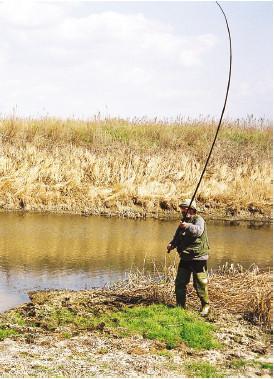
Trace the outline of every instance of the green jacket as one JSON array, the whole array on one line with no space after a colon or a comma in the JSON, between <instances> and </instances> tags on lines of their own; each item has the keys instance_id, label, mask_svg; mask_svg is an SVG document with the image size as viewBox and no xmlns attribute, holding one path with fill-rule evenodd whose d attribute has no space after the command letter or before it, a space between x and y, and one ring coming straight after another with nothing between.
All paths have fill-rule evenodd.
<instances>
[{"instance_id":1,"label":"green jacket","mask_svg":"<svg viewBox=\"0 0 274 379\"><path fill-rule=\"evenodd\" d=\"M208 259L208 254L209 248L207 232L205 221L202 217L198 215L194 215L190 221L188 221L191 225L185 230L178 228L171 242L170 242L172 246L176 247L181 259L188 261L193 260L204 260Z\"/></svg>"}]
</instances>

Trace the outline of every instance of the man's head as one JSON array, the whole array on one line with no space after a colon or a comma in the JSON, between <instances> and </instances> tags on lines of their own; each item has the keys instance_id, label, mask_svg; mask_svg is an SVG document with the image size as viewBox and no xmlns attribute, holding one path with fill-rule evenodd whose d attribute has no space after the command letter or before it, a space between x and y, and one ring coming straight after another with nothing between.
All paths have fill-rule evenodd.
<instances>
[{"instance_id":1,"label":"man's head","mask_svg":"<svg viewBox=\"0 0 274 379\"><path fill-rule=\"evenodd\" d=\"M187 217L190 217L196 214L197 208L197 206L195 200L192 201L192 204L191 201L191 199L184 199L179 205L180 210L182 214L182 215L186 215L187 212ZM189 208L190 202L191 204L191 206L190 208ZM186 211L188 210L188 212Z\"/></svg>"}]
</instances>

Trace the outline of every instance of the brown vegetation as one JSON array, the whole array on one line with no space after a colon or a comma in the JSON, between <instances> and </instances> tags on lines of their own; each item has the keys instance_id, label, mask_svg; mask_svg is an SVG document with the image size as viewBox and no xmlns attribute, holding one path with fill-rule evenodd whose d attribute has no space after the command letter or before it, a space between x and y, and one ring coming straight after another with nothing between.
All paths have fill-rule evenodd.
<instances>
[{"instance_id":1,"label":"brown vegetation","mask_svg":"<svg viewBox=\"0 0 274 379\"><path fill-rule=\"evenodd\" d=\"M162 214L171 215L177 210L178 199L191 196L200 175L216 129L216 122L210 119L200 120L178 120L174 122L163 121L108 119L95 118L90 121L50 119L20 119L14 118L0 120L0 208L7 210L23 210L80 213L85 214L115 214L134 217L158 216ZM272 192L272 128L269 122L251 119L224 122L208 168L197 197L201 210L224 217L269 218L271 214Z\"/></svg>"}]
</instances>

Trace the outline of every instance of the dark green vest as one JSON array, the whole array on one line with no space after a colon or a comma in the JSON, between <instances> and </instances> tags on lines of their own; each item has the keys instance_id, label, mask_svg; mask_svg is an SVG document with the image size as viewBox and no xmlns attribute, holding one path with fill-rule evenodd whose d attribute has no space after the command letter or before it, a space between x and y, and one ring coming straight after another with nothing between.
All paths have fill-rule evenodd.
<instances>
[{"instance_id":1,"label":"dark green vest","mask_svg":"<svg viewBox=\"0 0 274 379\"><path fill-rule=\"evenodd\" d=\"M180 255L182 259L187 260L205 259L208 254L209 248L206 225L205 223L203 234L199 237L194 237L187 231L189 230L179 232L176 240L176 244L177 250ZM197 219L202 216L195 215L190 222L195 225Z\"/></svg>"}]
</instances>

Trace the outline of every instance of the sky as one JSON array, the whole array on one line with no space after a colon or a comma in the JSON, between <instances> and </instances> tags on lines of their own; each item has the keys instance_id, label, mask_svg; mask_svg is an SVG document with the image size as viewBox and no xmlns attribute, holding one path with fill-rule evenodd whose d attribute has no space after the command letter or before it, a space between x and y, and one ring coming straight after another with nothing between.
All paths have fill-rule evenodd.
<instances>
[{"instance_id":1,"label":"sky","mask_svg":"<svg viewBox=\"0 0 274 379\"><path fill-rule=\"evenodd\" d=\"M223 106L228 77L229 59L229 42L224 18L215 2L211 1L142 1L99 1L9 1L0 2L0 116L5 117L14 114L24 117L42 117L46 116L90 118L99 113L104 116L131 118L182 118L219 117ZM252 115L257 118L272 119L273 107L273 61L272 1L220 1L229 22L232 39L233 56L231 86L225 116L232 119L243 118Z\"/></svg>"}]
</instances>

